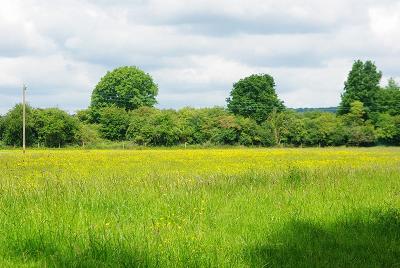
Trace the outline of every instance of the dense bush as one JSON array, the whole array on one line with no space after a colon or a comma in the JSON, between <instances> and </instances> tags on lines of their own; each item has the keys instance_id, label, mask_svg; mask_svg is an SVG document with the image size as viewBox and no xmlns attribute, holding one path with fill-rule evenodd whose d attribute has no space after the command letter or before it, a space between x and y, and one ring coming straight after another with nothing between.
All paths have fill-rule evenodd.
<instances>
[{"instance_id":1,"label":"dense bush","mask_svg":"<svg viewBox=\"0 0 400 268\"><path fill-rule=\"evenodd\" d=\"M377 122L375 123L376 127L376 136L379 143L390 145L400 145L400 115L394 116L389 115L391 114L379 114Z\"/></svg>"},{"instance_id":2,"label":"dense bush","mask_svg":"<svg viewBox=\"0 0 400 268\"><path fill-rule=\"evenodd\" d=\"M344 127L343 122L339 116L338 118L335 114L329 113L311 113L305 115L304 120L305 131L304 140L304 144L310 146L316 145L321 146L337 146L345 144L346 141L345 136L345 131Z\"/></svg>"},{"instance_id":3,"label":"dense bush","mask_svg":"<svg viewBox=\"0 0 400 268\"><path fill-rule=\"evenodd\" d=\"M79 127L79 122L76 118L57 108L39 109L35 109L27 105L26 110L26 142L27 146L32 146L37 144L49 147L57 147L75 143L76 139L75 137ZM1 130L3 143L9 146L22 146L22 135L23 130L22 121L22 105L18 104L5 115L1 120L0 126Z\"/></svg>"},{"instance_id":4,"label":"dense bush","mask_svg":"<svg viewBox=\"0 0 400 268\"><path fill-rule=\"evenodd\" d=\"M114 106L103 108L100 111L100 119L99 117L101 135L106 139L113 140L113 141L118 140L124 140L128 126L128 115L126 111L122 108Z\"/></svg>"},{"instance_id":5,"label":"dense bush","mask_svg":"<svg viewBox=\"0 0 400 268\"><path fill-rule=\"evenodd\" d=\"M79 123L77 130L75 133L74 138L76 142L84 147L86 145L91 145L96 144L102 141L101 137L100 136L99 129L98 125L94 125L82 123Z\"/></svg>"},{"instance_id":6,"label":"dense bush","mask_svg":"<svg viewBox=\"0 0 400 268\"><path fill-rule=\"evenodd\" d=\"M3 130L3 140L6 145L13 146L22 146L23 128L23 106L20 104L18 104L8 112L5 116L3 120L4 125ZM35 128L35 110L28 105L26 107L26 145L31 145L36 142L37 136L37 132Z\"/></svg>"},{"instance_id":7,"label":"dense bush","mask_svg":"<svg viewBox=\"0 0 400 268\"><path fill-rule=\"evenodd\" d=\"M179 126L178 113L173 110L157 110L153 108L144 107L130 113L130 121L127 133L127 138L135 142L140 145L168 146L180 144L181 140L181 130Z\"/></svg>"},{"instance_id":8,"label":"dense bush","mask_svg":"<svg viewBox=\"0 0 400 268\"><path fill-rule=\"evenodd\" d=\"M392 115L388 113L378 113L373 115L371 119L365 119L365 108L361 102L356 101L351 104L350 113L340 116L326 112L313 112L299 113L289 110L278 112L274 110L265 121L259 124L253 119L231 114L227 109L221 107L196 109L192 108L184 108L180 110L164 110L148 107L142 107L129 112L114 106L103 108L100 113L99 124L89 124L84 113L72 116L58 109L34 109L27 106L27 144L31 146L37 144L52 147L76 144L82 146L89 145L94 146L104 140L121 141L126 140L138 145L151 146L172 146L181 144L196 145L229 145L262 146L337 146L345 145L356 146L369 146L377 144L390 145L400 145L400 115ZM0 119L0 133L4 144L11 146L20 146L22 138L22 113L21 106L17 105Z\"/></svg>"},{"instance_id":9,"label":"dense bush","mask_svg":"<svg viewBox=\"0 0 400 268\"><path fill-rule=\"evenodd\" d=\"M37 135L37 141L43 144L48 147L54 147L61 146L72 143L74 140L75 134L78 128L78 121L73 117L66 113L66 112L56 108L51 108L47 109L39 109L35 110L34 128L35 128Z\"/></svg>"},{"instance_id":10,"label":"dense bush","mask_svg":"<svg viewBox=\"0 0 400 268\"><path fill-rule=\"evenodd\" d=\"M4 120L5 121L4 117L0 115L0 142L3 138L3 136L5 128L5 124Z\"/></svg>"}]
</instances>

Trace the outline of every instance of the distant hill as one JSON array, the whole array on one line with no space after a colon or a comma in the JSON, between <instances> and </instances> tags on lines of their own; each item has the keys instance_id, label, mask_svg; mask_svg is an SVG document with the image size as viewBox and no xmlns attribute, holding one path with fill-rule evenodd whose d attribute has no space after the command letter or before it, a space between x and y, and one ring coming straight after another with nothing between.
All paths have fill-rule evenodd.
<instances>
[{"instance_id":1,"label":"distant hill","mask_svg":"<svg viewBox=\"0 0 400 268\"><path fill-rule=\"evenodd\" d=\"M301 113L310 112L325 112L336 113L338 109L338 107L325 107L323 108L292 108L297 112Z\"/></svg>"}]
</instances>

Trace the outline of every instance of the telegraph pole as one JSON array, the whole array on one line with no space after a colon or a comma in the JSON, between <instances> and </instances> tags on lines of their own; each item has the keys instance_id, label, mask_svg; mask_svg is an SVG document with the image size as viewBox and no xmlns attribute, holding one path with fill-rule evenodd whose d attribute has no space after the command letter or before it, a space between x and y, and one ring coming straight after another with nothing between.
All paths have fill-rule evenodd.
<instances>
[{"instance_id":1,"label":"telegraph pole","mask_svg":"<svg viewBox=\"0 0 400 268\"><path fill-rule=\"evenodd\" d=\"M24 83L23 88L23 152L25 155L26 147L26 99L25 97L26 87Z\"/></svg>"}]
</instances>

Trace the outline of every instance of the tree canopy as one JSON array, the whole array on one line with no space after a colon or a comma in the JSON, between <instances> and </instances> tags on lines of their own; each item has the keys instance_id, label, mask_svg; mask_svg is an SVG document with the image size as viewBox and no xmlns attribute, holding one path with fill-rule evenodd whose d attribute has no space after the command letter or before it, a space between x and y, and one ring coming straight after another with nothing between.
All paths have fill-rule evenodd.
<instances>
[{"instance_id":1,"label":"tree canopy","mask_svg":"<svg viewBox=\"0 0 400 268\"><path fill-rule=\"evenodd\" d=\"M158 91L158 87L154 82L151 76L138 68L133 66L127 66L123 67L117 68L110 72L109 72L102 78L93 91L91 99L91 108L95 114L99 112L101 108L113 106L122 108L128 111L144 106L152 106L157 103L156 98Z\"/></svg>"},{"instance_id":2,"label":"tree canopy","mask_svg":"<svg viewBox=\"0 0 400 268\"><path fill-rule=\"evenodd\" d=\"M253 118L256 122L260 123L266 120L273 110L281 111L284 110L283 102L279 99L275 91L275 83L273 77L267 74L260 74L256 75L252 75L240 80L234 84L229 98L227 98L227 103L228 109L236 115Z\"/></svg>"},{"instance_id":3,"label":"tree canopy","mask_svg":"<svg viewBox=\"0 0 400 268\"><path fill-rule=\"evenodd\" d=\"M363 103L367 115L378 110L377 98L380 90L379 84L382 77L382 73L380 72L372 61L366 61L365 63L360 60L354 62L351 70L345 83L344 90L339 108L338 113L342 115L345 114L350 113L351 105L354 101L359 101Z\"/></svg>"}]
</instances>

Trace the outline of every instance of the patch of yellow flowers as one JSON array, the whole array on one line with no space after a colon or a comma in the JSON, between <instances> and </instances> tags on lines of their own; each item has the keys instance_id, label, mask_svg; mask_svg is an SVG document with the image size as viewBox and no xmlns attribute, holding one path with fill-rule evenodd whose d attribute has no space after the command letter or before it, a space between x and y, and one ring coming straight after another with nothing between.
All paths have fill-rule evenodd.
<instances>
[{"instance_id":1,"label":"patch of yellow flowers","mask_svg":"<svg viewBox=\"0 0 400 268\"><path fill-rule=\"evenodd\" d=\"M263 172L284 170L289 166L306 169L347 167L352 168L364 168L376 166L384 166L389 167L400 166L400 148L377 148L368 149L352 148L338 148L282 149L165 149L137 150L133 151L101 150L35 150L24 155L17 151L3 151L0 155L0 171L5 177L29 178L44 178L50 175L59 175L59 177L87 177L103 175L124 174L129 177L142 178L166 176L181 181L197 180L205 176L238 174L250 171L259 171Z\"/></svg>"}]
</instances>

